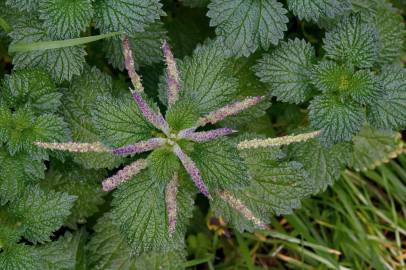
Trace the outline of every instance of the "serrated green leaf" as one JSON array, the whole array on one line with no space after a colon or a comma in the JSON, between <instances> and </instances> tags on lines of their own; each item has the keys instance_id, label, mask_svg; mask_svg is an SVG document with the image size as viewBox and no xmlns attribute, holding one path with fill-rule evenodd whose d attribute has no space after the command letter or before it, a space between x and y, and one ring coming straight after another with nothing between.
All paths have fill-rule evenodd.
<instances>
[{"instance_id":1,"label":"serrated green leaf","mask_svg":"<svg viewBox=\"0 0 406 270\"><path fill-rule=\"evenodd\" d=\"M185 252L182 250L175 250L165 253L152 253L146 254L141 256L136 259L136 265L137 269L144 269L159 270L163 269L168 270L181 270L185 269L184 265L185 259Z\"/></svg>"},{"instance_id":2,"label":"serrated green leaf","mask_svg":"<svg viewBox=\"0 0 406 270\"><path fill-rule=\"evenodd\" d=\"M79 75L81 73L85 60L84 56L86 55L84 48L77 46L55 49L41 50L16 53L13 58L13 63L16 70L27 68L40 67L48 71L57 82L68 81L75 75ZM29 17L15 25L10 35L13 38L12 45L20 42L25 43L29 43L53 40L48 35L38 19Z\"/></svg>"},{"instance_id":3,"label":"serrated green leaf","mask_svg":"<svg viewBox=\"0 0 406 270\"><path fill-rule=\"evenodd\" d=\"M368 126L365 126L353 139L354 144L350 166L357 171L363 171L372 170L383 163L387 162L391 159L395 158L403 152L403 143L400 133L391 131L384 131L375 129Z\"/></svg>"},{"instance_id":4,"label":"serrated green leaf","mask_svg":"<svg viewBox=\"0 0 406 270\"><path fill-rule=\"evenodd\" d=\"M63 111L65 119L69 125L72 133L72 140L78 142L89 142L87 143L97 142L101 140L93 121L91 112L97 103L97 96L111 96L113 90L111 77L101 71L95 67L91 68L87 66L81 76L75 77L72 81L68 91L64 97ZM111 168L115 167L122 162L122 158L113 155L108 153L78 153L74 155L74 161L89 169L107 168Z\"/></svg>"},{"instance_id":5,"label":"serrated green leaf","mask_svg":"<svg viewBox=\"0 0 406 270\"><path fill-rule=\"evenodd\" d=\"M169 182L173 176L175 172L178 172L181 167L180 161L173 153L173 152L167 149L155 149L148 157L148 169L150 178L156 180L158 185L164 188Z\"/></svg>"},{"instance_id":6,"label":"serrated green leaf","mask_svg":"<svg viewBox=\"0 0 406 270\"><path fill-rule=\"evenodd\" d=\"M338 97L330 95L323 95L317 97L311 101L309 108L309 116L312 126L316 129L321 129L321 140L327 144L343 141L349 141L361 128L366 120L365 111L361 106L350 100L340 100Z\"/></svg>"},{"instance_id":7,"label":"serrated green leaf","mask_svg":"<svg viewBox=\"0 0 406 270\"><path fill-rule=\"evenodd\" d=\"M396 129L403 128L406 124L406 69L398 66L385 66L382 71L378 79L382 84L384 96L376 102L370 105L367 109L368 120L372 126L382 129Z\"/></svg>"},{"instance_id":8,"label":"serrated green leaf","mask_svg":"<svg viewBox=\"0 0 406 270\"><path fill-rule=\"evenodd\" d=\"M32 11L37 9L39 4L40 0L7 0L6 3L6 4L12 8L15 8L22 11Z\"/></svg>"},{"instance_id":9,"label":"serrated green leaf","mask_svg":"<svg viewBox=\"0 0 406 270\"><path fill-rule=\"evenodd\" d=\"M143 66L161 62L163 58L161 49L163 41L166 37L166 30L161 22L157 22L147 26L143 32L138 32L129 37L130 46L132 50L136 65ZM113 67L123 70L124 68L124 58L121 38L115 37L104 41L104 49L109 63L113 65Z\"/></svg>"},{"instance_id":10,"label":"serrated green leaf","mask_svg":"<svg viewBox=\"0 0 406 270\"><path fill-rule=\"evenodd\" d=\"M148 173L144 171L129 181L119 186L118 190L115 192L113 202L113 218L115 223L118 224L120 231L130 245L132 253L136 255L152 251L161 252L181 248L184 244L184 236L187 224L193 209L193 201L191 197L192 192L185 187L185 184L180 184L177 196L177 219L176 230L172 236L169 236L168 227L168 223L163 190L156 186L156 182L150 178Z\"/></svg>"},{"instance_id":11,"label":"serrated green leaf","mask_svg":"<svg viewBox=\"0 0 406 270\"><path fill-rule=\"evenodd\" d=\"M287 28L286 23L289 21L285 14L287 13L282 4L274 0L213 0L208 6L209 10L206 16L211 17L210 26L216 27L216 34L221 38L223 45L230 54L237 56L247 56L254 52L260 47L266 50L272 45L276 45L282 39Z\"/></svg>"},{"instance_id":12,"label":"serrated green leaf","mask_svg":"<svg viewBox=\"0 0 406 270\"><path fill-rule=\"evenodd\" d=\"M220 43L212 40L211 42L197 48L192 57L186 57L179 65L182 83L181 88L181 97L190 99L196 104L200 114L205 114L219 108L235 100L237 94L238 82L231 74L231 64L224 55ZM161 100L165 101L167 96L160 95Z\"/></svg>"},{"instance_id":13,"label":"serrated green leaf","mask_svg":"<svg viewBox=\"0 0 406 270\"><path fill-rule=\"evenodd\" d=\"M360 104L370 104L378 100L382 97L383 93L381 86L373 73L367 70L362 70L354 71L353 68L342 65L340 65L330 61L324 61L313 68L312 75L313 80L312 81L318 89L324 92L334 93L343 98L349 97Z\"/></svg>"},{"instance_id":14,"label":"serrated green leaf","mask_svg":"<svg viewBox=\"0 0 406 270\"><path fill-rule=\"evenodd\" d=\"M93 121L100 135L104 142L111 146L118 147L138 142L139 141L146 140L152 137L152 132L155 131L154 127L148 122L145 120L133 99L129 97L124 99L110 98L101 98L97 100L95 108L93 112Z\"/></svg>"},{"instance_id":15,"label":"serrated green leaf","mask_svg":"<svg viewBox=\"0 0 406 270\"><path fill-rule=\"evenodd\" d=\"M351 8L351 2L348 0L288 0L288 6L291 11L302 20L303 19L309 21L318 22L320 18L333 18L337 16L342 14Z\"/></svg>"},{"instance_id":16,"label":"serrated green leaf","mask_svg":"<svg viewBox=\"0 0 406 270\"><path fill-rule=\"evenodd\" d=\"M210 190L226 189L247 186L249 182L247 173L247 169L237 150L236 145L233 144L224 139L219 139L208 142L194 145L193 151L190 155L192 159L196 164L200 171L203 180Z\"/></svg>"},{"instance_id":17,"label":"serrated green leaf","mask_svg":"<svg viewBox=\"0 0 406 270\"><path fill-rule=\"evenodd\" d=\"M14 220L12 216L11 218L8 213L2 209L0 207L0 250L5 248L6 249L13 246L14 245L20 240L22 233L23 232L19 223Z\"/></svg>"},{"instance_id":18,"label":"serrated green leaf","mask_svg":"<svg viewBox=\"0 0 406 270\"><path fill-rule=\"evenodd\" d=\"M380 64L390 64L394 62L398 62L402 55L402 50L405 40L405 26L404 22L403 17L394 10L390 5L386 4L378 8L375 18L375 25L377 29L380 43L380 46L378 62Z\"/></svg>"},{"instance_id":19,"label":"serrated green leaf","mask_svg":"<svg viewBox=\"0 0 406 270\"><path fill-rule=\"evenodd\" d=\"M270 54L265 54L255 67L256 75L260 78L262 82L266 83L272 94L280 100L285 102L298 103L305 102L311 93L311 80L309 72L310 69L315 60L315 50L311 45L303 40L295 39L287 42L282 42L278 48Z\"/></svg>"},{"instance_id":20,"label":"serrated green leaf","mask_svg":"<svg viewBox=\"0 0 406 270\"><path fill-rule=\"evenodd\" d=\"M350 64L362 68L372 67L376 61L378 56L379 48L377 33L376 29L371 25L362 21L360 13L344 17L343 17L334 29L326 33L323 46L326 52L326 56L334 60Z\"/></svg>"},{"instance_id":21,"label":"serrated green leaf","mask_svg":"<svg viewBox=\"0 0 406 270\"><path fill-rule=\"evenodd\" d=\"M24 230L24 237L34 243L38 242L40 243L49 241L50 235L62 225L65 218L70 215L70 210L75 200L75 196L70 196L65 193L58 193L50 191L45 193L37 187L30 187L7 207L10 214L20 221Z\"/></svg>"},{"instance_id":22,"label":"serrated green leaf","mask_svg":"<svg viewBox=\"0 0 406 270\"><path fill-rule=\"evenodd\" d=\"M23 244L19 244L7 249L0 253L0 264L3 270L34 270L41 269L41 265L38 257L35 251L34 247Z\"/></svg>"},{"instance_id":23,"label":"serrated green leaf","mask_svg":"<svg viewBox=\"0 0 406 270\"><path fill-rule=\"evenodd\" d=\"M62 0L41 0L39 5L40 17L44 22L44 26L48 31L49 35L56 38L66 39L71 38L78 37L81 31L84 31L89 25L93 15L92 0L72 0L68 1Z\"/></svg>"},{"instance_id":24,"label":"serrated green leaf","mask_svg":"<svg viewBox=\"0 0 406 270\"><path fill-rule=\"evenodd\" d=\"M165 117L172 130L179 131L184 129L193 127L196 123L199 117L199 113L197 109L198 105L189 99L185 98L180 100L168 109Z\"/></svg>"},{"instance_id":25,"label":"serrated green leaf","mask_svg":"<svg viewBox=\"0 0 406 270\"><path fill-rule=\"evenodd\" d=\"M71 165L64 163L66 164L58 164L52 163L50 168L47 171L45 179L41 181L41 186L44 190L48 191L67 192L68 194L76 197L74 204L70 211L71 213L66 220L65 224L72 228L76 228L77 224L82 224L86 223L88 218L97 212L99 208L104 202L103 196L105 195L101 188L100 182L107 176L104 170L85 170L72 164Z\"/></svg>"},{"instance_id":26,"label":"serrated green leaf","mask_svg":"<svg viewBox=\"0 0 406 270\"><path fill-rule=\"evenodd\" d=\"M103 33L121 31L130 34L135 34L138 32L142 32L147 25L159 19L160 15L164 14L161 9L162 5L158 0L146 0L142 1L134 0L97 0L94 5L96 25Z\"/></svg>"},{"instance_id":27,"label":"serrated green leaf","mask_svg":"<svg viewBox=\"0 0 406 270\"><path fill-rule=\"evenodd\" d=\"M12 75L6 75L3 84L2 99L9 108L17 109L23 107L29 107L36 113L51 112L55 112L59 107L62 94L57 91L56 87L48 73L39 69L34 69L30 70L13 71Z\"/></svg>"},{"instance_id":28,"label":"serrated green leaf","mask_svg":"<svg viewBox=\"0 0 406 270\"><path fill-rule=\"evenodd\" d=\"M98 221L94 228L95 233L88 243L86 248L89 255L89 263L88 265L90 270L135 270L135 258L131 254L131 250L127 243L122 236L117 226L112 222L112 214L108 213L101 217Z\"/></svg>"},{"instance_id":29,"label":"serrated green leaf","mask_svg":"<svg viewBox=\"0 0 406 270\"><path fill-rule=\"evenodd\" d=\"M78 257L84 248L85 234L84 229L73 234L69 232L65 233L65 235L61 237L56 241L37 247L36 250L41 261L41 270L55 270L78 269L82 269L77 266Z\"/></svg>"},{"instance_id":30,"label":"serrated green leaf","mask_svg":"<svg viewBox=\"0 0 406 270\"><path fill-rule=\"evenodd\" d=\"M234 196L240 200L252 211L254 215L265 223L269 223L271 216L291 213L293 208L299 208L301 200L311 194L313 187L313 181L307 174L300 163L284 161L284 156L279 149L256 149L241 152L249 169L250 177L250 186L240 189L229 190ZM252 231L257 228L240 213L219 198L216 197L212 206L216 210L220 211L225 219L232 223L234 227L240 231L247 230Z\"/></svg>"},{"instance_id":31,"label":"serrated green leaf","mask_svg":"<svg viewBox=\"0 0 406 270\"><path fill-rule=\"evenodd\" d=\"M325 190L329 186L339 179L341 172L350 160L351 156L351 145L348 143L339 143L329 148L320 143L316 138L305 142L293 144L289 147L289 156L293 159L303 164L304 168L314 180L313 194L315 194Z\"/></svg>"}]
</instances>

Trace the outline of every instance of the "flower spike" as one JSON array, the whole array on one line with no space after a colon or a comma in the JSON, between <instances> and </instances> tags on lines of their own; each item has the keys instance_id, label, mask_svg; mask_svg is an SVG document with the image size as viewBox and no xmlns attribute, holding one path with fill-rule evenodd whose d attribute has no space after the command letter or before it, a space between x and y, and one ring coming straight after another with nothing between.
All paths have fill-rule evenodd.
<instances>
[{"instance_id":1,"label":"flower spike","mask_svg":"<svg viewBox=\"0 0 406 270\"><path fill-rule=\"evenodd\" d=\"M233 133L237 131L230 128L218 128L220 129L209 130L211 131L198 132L186 133L186 135L181 134L182 138L190 139L190 140L198 142L204 142L216 139L216 138L228 135Z\"/></svg>"},{"instance_id":2,"label":"flower spike","mask_svg":"<svg viewBox=\"0 0 406 270\"><path fill-rule=\"evenodd\" d=\"M179 98L180 84L180 76L179 71L177 67L175 59L167 41L165 40L162 47L165 59L167 66L167 91L168 105L169 107L175 104Z\"/></svg>"},{"instance_id":3,"label":"flower spike","mask_svg":"<svg viewBox=\"0 0 406 270\"><path fill-rule=\"evenodd\" d=\"M99 142L91 143L77 143L73 142L65 143L53 143L39 142L35 142L34 144L39 147L41 148L53 150L60 150L65 151L82 153L93 152L98 153L109 152L110 150L104 146L104 145Z\"/></svg>"},{"instance_id":4,"label":"flower spike","mask_svg":"<svg viewBox=\"0 0 406 270\"><path fill-rule=\"evenodd\" d=\"M168 217L169 229L168 227L170 236L172 236L175 231L176 227L177 217L177 204L176 199L178 188L178 174L176 173L175 172L171 180L166 187L165 195L165 199Z\"/></svg>"},{"instance_id":5,"label":"flower spike","mask_svg":"<svg viewBox=\"0 0 406 270\"><path fill-rule=\"evenodd\" d=\"M186 170L191 177L197 187L203 195L204 195L210 199L212 199L211 195L209 193L208 189L203 181L201 177L200 172L195 163L190 157L185 154L179 146L179 145L175 144L173 147L173 151L178 157Z\"/></svg>"},{"instance_id":6,"label":"flower spike","mask_svg":"<svg viewBox=\"0 0 406 270\"><path fill-rule=\"evenodd\" d=\"M320 135L320 131L317 131L313 132L305 133L293 136L294 135L279 137L275 138L261 139L246 140L239 143L237 147L239 149L246 149L264 147L270 147L277 146L288 145L292 143L306 141L314 138Z\"/></svg>"},{"instance_id":7,"label":"flower spike","mask_svg":"<svg viewBox=\"0 0 406 270\"><path fill-rule=\"evenodd\" d=\"M155 112L144 100L139 92L135 91L131 91L134 98L140 110L146 119L157 128L161 130L166 134L169 134L169 126L168 124L160 112Z\"/></svg>"},{"instance_id":8,"label":"flower spike","mask_svg":"<svg viewBox=\"0 0 406 270\"><path fill-rule=\"evenodd\" d=\"M116 155L126 155L140 153L149 151L154 149L165 144L167 140L163 138L153 138L146 141L142 141L137 143L114 149L111 152Z\"/></svg>"},{"instance_id":9,"label":"flower spike","mask_svg":"<svg viewBox=\"0 0 406 270\"><path fill-rule=\"evenodd\" d=\"M128 37L126 36L123 41L122 44L124 56L125 64L125 66L128 72L128 74L136 91L140 92L144 92L144 88L141 82L141 80L140 76L136 73L135 68L135 64L132 52L130 46Z\"/></svg>"},{"instance_id":10,"label":"flower spike","mask_svg":"<svg viewBox=\"0 0 406 270\"><path fill-rule=\"evenodd\" d=\"M264 99L264 96L257 96L255 97L251 97L244 99L246 100L236 102L232 104L227 105L215 111L211 112L205 116L199 119L197 123L197 126L203 126L209 123L214 124L226 118L226 117L234 115L259 103L260 102Z\"/></svg>"},{"instance_id":11,"label":"flower spike","mask_svg":"<svg viewBox=\"0 0 406 270\"><path fill-rule=\"evenodd\" d=\"M110 191L114 189L122 183L130 179L134 176L138 174L139 172L147 167L147 161L143 159L141 159L134 162L120 170L114 175L104 180L102 184L104 192L105 191Z\"/></svg>"},{"instance_id":12,"label":"flower spike","mask_svg":"<svg viewBox=\"0 0 406 270\"><path fill-rule=\"evenodd\" d=\"M265 230L269 227L262 221L252 213L252 212L242 201L235 197L229 192L227 191L221 191L217 193L220 197L222 199L232 207L242 214L245 218L249 220L253 223L260 228Z\"/></svg>"}]
</instances>

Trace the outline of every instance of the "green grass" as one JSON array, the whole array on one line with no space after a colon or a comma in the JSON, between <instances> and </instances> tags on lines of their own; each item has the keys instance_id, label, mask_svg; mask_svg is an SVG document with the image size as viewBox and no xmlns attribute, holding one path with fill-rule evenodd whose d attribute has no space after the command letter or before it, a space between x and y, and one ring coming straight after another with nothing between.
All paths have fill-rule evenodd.
<instances>
[{"instance_id":1,"label":"green grass","mask_svg":"<svg viewBox=\"0 0 406 270\"><path fill-rule=\"evenodd\" d=\"M206 260L196 264L190 264L190 269L246 269L250 270L265 269L381 269L406 269L406 156L402 155L395 160L381 166L375 170L362 173L356 173L349 170L343 172L341 179L321 195L313 197L305 201L302 208L291 215L273 219L272 230L266 233L258 234L237 234L230 232L232 237L221 236L212 232L208 232L199 238L206 237L206 241L199 242L200 253L205 254ZM197 254L191 251L191 258ZM205 252L200 252L206 248Z\"/></svg>"}]
</instances>

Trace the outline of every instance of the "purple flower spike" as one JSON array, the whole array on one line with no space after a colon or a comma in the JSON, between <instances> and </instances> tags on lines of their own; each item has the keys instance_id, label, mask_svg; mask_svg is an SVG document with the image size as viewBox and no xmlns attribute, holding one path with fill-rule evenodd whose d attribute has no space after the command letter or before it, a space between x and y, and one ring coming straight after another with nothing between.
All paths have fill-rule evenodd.
<instances>
[{"instance_id":1,"label":"purple flower spike","mask_svg":"<svg viewBox=\"0 0 406 270\"><path fill-rule=\"evenodd\" d=\"M236 131L230 128L221 128L217 129L203 132L197 132L191 133L184 137L185 138L198 142L204 142L216 139L216 138L228 135L233 133L236 132Z\"/></svg>"},{"instance_id":2,"label":"purple flower spike","mask_svg":"<svg viewBox=\"0 0 406 270\"><path fill-rule=\"evenodd\" d=\"M161 114L160 112L156 112L152 110L152 109L143 99L140 93L136 92L137 91L132 91L132 94L142 113L147 120L157 128L161 130L166 134L168 135L169 133L169 125Z\"/></svg>"},{"instance_id":3,"label":"purple flower spike","mask_svg":"<svg viewBox=\"0 0 406 270\"><path fill-rule=\"evenodd\" d=\"M201 193L210 199L212 199L211 195L209 193L208 189L204 183L201 177L200 172L193 160L183 152L179 145L175 144L173 147L173 151L178 157L182 163L188 173Z\"/></svg>"},{"instance_id":4,"label":"purple flower spike","mask_svg":"<svg viewBox=\"0 0 406 270\"><path fill-rule=\"evenodd\" d=\"M153 138L146 141L142 141L137 143L114 149L111 152L116 155L126 155L140 153L149 151L161 146L167 142L167 140L163 138Z\"/></svg>"},{"instance_id":5,"label":"purple flower spike","mask_svg":"<svg viewBox=\"0 0 406 270\"><path fill-rule=\"evenodd\" d=\"M165 199L168 217L169 229L169 233L171 237L175 231L176 227L177 217L177 206L176 199L178 188L178 175L179 174L175 173L172 178L171 180L166 187L165 195Z\"/></svg>"},{"instance_id":6,"label":"purple flower spike","mask_svg":"<svg viewBox=\"0 0 406 270\"><path fill-rule=\"evenodd\" d=\"M264 99L264 96L258 96L254 97L250 97L245 99L246 100L236 102L232 104L227 105L215 111L211 112L198 120L198 126L203 126L209 123L214 124L224 119L229 116L234 115L257 104Z\"/></svg>"},{"instance_id":7,"label":"purple flower spike","mask_svg":"<svg viewBox=\"0 0 406 270\"><path fill-rule=\"evenodd\" d=\"M144 89L141 83L141 79L139 75L136 73L135 68L135 64L134 60L130 46L128 37L125 37L122 43L123 50L125 63L125 66L128 72L128 74L134 86L136 91L142 92L145 90Z\"/></svg>"},{"instance_id":8,"label":"purple flower spike","mask_svg":"<svg viewBox=\"0 0 406 270\"><path fill-rule=\"evenodd\" d=\"M168 105L170 106L176 103L179 97L180 85L180 75L172 52L169 45L166 40L165 40L162 47L165 59L167 66L167 82L168 90L167 94L168 100Z\"/></svg>"},{"instance_id":9,"label":"purple flower spike","mask_svg":"<svg viewBox=\"0 0 406 270\"><path fill-rule=\"evenodd\" d=\"M147 161L143 159L140 159L123 168L123 169L118 171L115 175L104 180L102 184L104 192L105 191L111 191L122 183L130 179L141 171L147 167Z\"/></svg>"}]
</instances>

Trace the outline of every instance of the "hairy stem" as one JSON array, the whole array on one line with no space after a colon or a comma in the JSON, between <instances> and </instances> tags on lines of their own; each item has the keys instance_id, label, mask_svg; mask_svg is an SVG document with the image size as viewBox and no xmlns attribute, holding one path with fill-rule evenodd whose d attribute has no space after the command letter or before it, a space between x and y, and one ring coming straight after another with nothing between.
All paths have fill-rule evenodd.
<instances>
[{"instance_id":1,"label":"hairy stem","mask_svg":"<svg viewBox=\"0 0 406 270\"><path fill-rule=\"evenodd\" d=\"M135 62L133 56L133 54L131 50L129 40L127 36L123 39L122 45L125 63L125 66L128 72L128 74L134 87L136 91L140 92L144 92L144 88L141 82L141 80L140 76L136 73L135 68Z\"/></svg>"},{"instance_id":2,"label":"hairy stem","mask_svg":"<svg viewBox=\"0 0 406 270\"><path fill-rule=\"evenodd\" d=\"M172 236L176 229L177 215L177 204L176 199L178 188L178 174L176 173L175 172L171 180L166 187L165 195L165 199L168 217L169 228L169 232L170 236Z\"/></svg>"},{"instance_id":3,"label":"hairy stem","mask_svg":"<svg viewBox=\"0 0 406 270\"><path fill-rule=\"evenodd\" d=\"M120 170L114 175L108 178L103 181L102 186L104 191L110 191L114 189L122 183L129 180L136 175L142 170L146 168L148 164L146 160L142 159L140 159L136 161L127 166Z\"/></svg>"},{"instance_id":4,"label":"hairy stem","mask_svg":"<svg viewBox=\"0 0 406 270\"><path fill-rule=\"evenodd\" d=\"M179 98L180 84L180 76L179 71L177 67L175 59L167 41L165 40L162 47L165 59L166 65L167 63L167 87L168 87L167 91L168 105L169 107L175 104Z\"/></svg>"},{"instance_id":5,"label":"hairy stem","mask_svg":"<svg viewBox=\"0 0 406 270\"><path fill-rule=\"evenodd\" d=\"M277 146L288 145L292 143L306 141L314 138L320 135L320 131L315 131L313 132L305 133L297 135L292 135L274 138L263 139L259 139L247 140L243 141L238 144L238 149L246 149L264 147L270 147Z\"/></svg>"},{"instance_id":6,"label":"hairy stem","mask_svg":"<svg viewBox=\"0 0 406 270\"><path fill-rule=\"evenodd\" d=\"M83 153L92 152L100 153L109 152L110 150L104 146L104 145L99 142L91 143L77 143L73 142L65 143L55 143L39 142L35 142L34 144L39 147L41 148L53 150L58 150Z\"/></svg>"},{"instance_id":7,"label":"hairy stem","mask_svg":"<svg viewBox=\"0 0 406 270\"><path fill-rule=\"evenodd\" d=\"M118 148L112 150L112 153L116 155L126 155L140 153L150 151L160 146L161 146L167 142L167 140L163 138L153 138L146 141L142 141L137 143Z\"/></svg>"}]
</instances>

